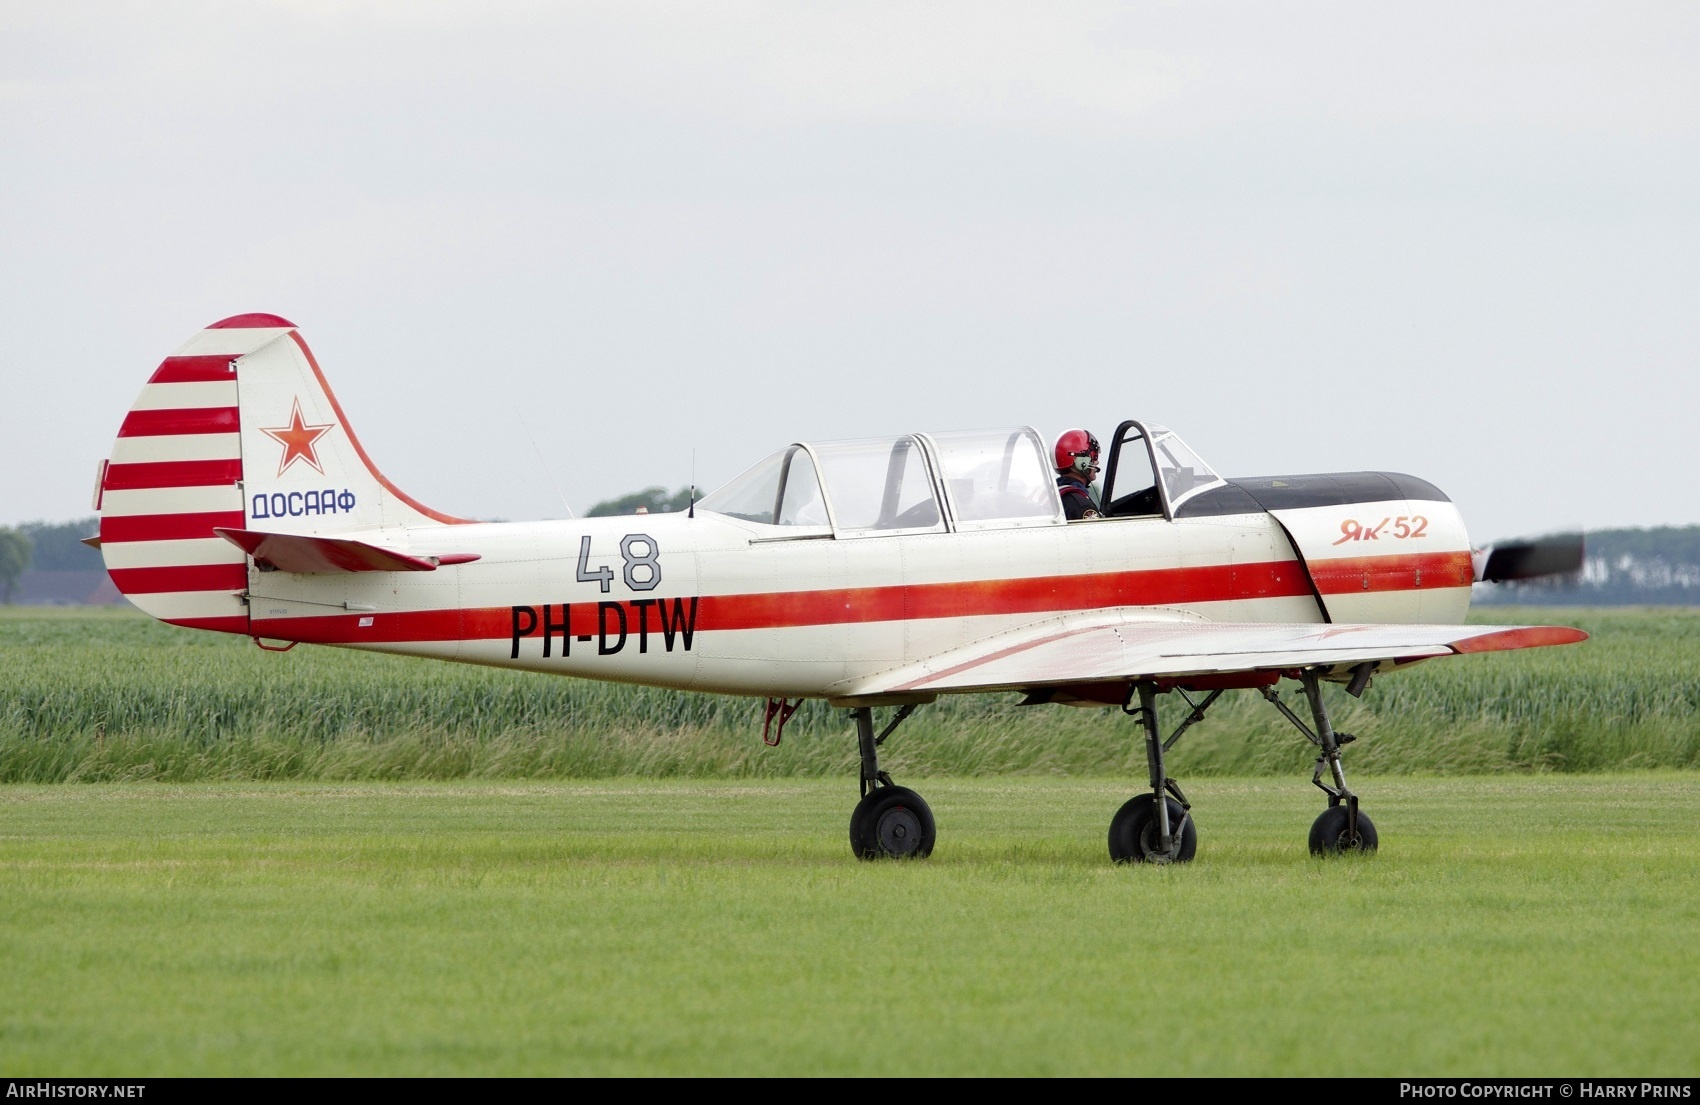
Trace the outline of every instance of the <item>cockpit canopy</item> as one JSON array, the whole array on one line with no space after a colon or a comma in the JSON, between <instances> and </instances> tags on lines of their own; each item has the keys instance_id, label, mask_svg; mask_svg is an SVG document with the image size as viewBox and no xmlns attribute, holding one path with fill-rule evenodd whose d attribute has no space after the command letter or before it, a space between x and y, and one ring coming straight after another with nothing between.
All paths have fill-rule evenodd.
<instances>
[{"instance_id":1,"label":"cockpit canopy","mask_svg":"<svg viewBox=\"0 0 1700 1105\"><path fill-rule=\"evenodd\" d=\"M844 536L1061 524L1063 517L1041 438L1029 427L962 431L792 445L769 456L700 502L698 508L768 525L823 529Z\"/></svg>"},{"instance_id":2,"label":"cockpit canopy","mask_svg":"<svg viewBox=\"0 0 1700 1105\"><path fill-rule=\"evenodd\" d=\"M1065 520L1048 451L1038 433L1028 426L997 429L915 434L819 443L795 443L766 458L696 504L697 508L760 524L786 528L789 536L833 535L843 537L1061 525ZM1108 460L1105 515L1113 517L1168 516L1187 498L1224 482L1174 434L1161 426L1128 421L1117 428Z\"/></svg>"}]
</instances>

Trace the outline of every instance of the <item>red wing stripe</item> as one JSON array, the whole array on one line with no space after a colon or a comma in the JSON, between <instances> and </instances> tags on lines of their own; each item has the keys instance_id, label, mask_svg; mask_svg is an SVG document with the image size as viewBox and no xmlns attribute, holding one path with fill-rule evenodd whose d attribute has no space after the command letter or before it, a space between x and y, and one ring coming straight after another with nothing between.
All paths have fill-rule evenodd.
<instances>
[{"instance_id":1,"label":"red wing stripe","mask_svg":"<svg viewBox=\"0 0 1700 1105\"><path fill-rule=\"evenodd\" d=\"M1349 558L1309 561L1309 569L1318 591L1324 595L1459 587L1470 586L1474 579L1473 561L1468 551Z\"/></svg>"},{"instance_id":2,"label":"red wing stripe","mask_svg":"<svg viewBox=\"0 0 1700 1105\"><path fill-rule=\"evenodd\" d=\"M242 461L238 458L211 460L154 462L108 465L103 490L127 490L233 484L242 478Z\"/></svg>"},{"instance_id":3,"label":"red wing stripe","mask_svg":"<svg viewBox=\"0 0 1700 1105\"><path fill-rule=\"evenodd\" d=\"M1022 652L1074 635L1073 631L1063 630L1046 636L1023 642L965 661L939 671L929 673L899 686L896 690L910 690L922 685Z\"/></svg>"},{"instance_id":4,"label":"red wing stripe","mask_svg":"<svg viewBox=\"0 0 1700 1105\"><path fill-rule=\"evenodd\" d=\"M103 543L206 538L215 536L214 529L218 527L241 528L245 520L242 511L215 512L102 517L99 534Z\"/></svg>"},{"instance_id":5,"label":"red wing stripe","mask_svg":"<svg viewBox=\"0 0 1700 1105\"><path fill-rule=\"evenodd\" d=\"M229 381L236 377L230 366L234 358L228 354L204 356L178 356L165 358L150 378L149 383L180 383Z\"/></svg>"},{"instance_id":6,"label":"red wing stripe","mask_svg":"<svg viewBox=\"0 0 1700 1105\"><path fill-rule=\"evenodd\" d=\"M248 580L246 563L233 564L210 564L170 567L109 569L109 573L118 589L125 594L143 594L187 591L246 590Z\"/></svg>"},{"instance_id":7,"label":"red wing stripe","mask_svg":"<svg viewBox=\"0 0 1700 1105\"><path fill-rule=\"evenodd\" d=\"M237 407L207 407L203 408L132 410L128 413L119 431L119 437L161 436L166 435L230 433L239 431L239 416Z\"/></svg>"},{"instance_id":8,"label":"red wing stripe","mask_svg":"<svg viewBox=\"0 0 1700 1105\"><path fill-rule=\"evenodd\" d=\"M1457 653L1463 654L1577 643L1588 639L1588 633L1570 627L1536 626L1511 629L1480 635L1452 643L1450 647Z\"/></svg>"}]
</instances>

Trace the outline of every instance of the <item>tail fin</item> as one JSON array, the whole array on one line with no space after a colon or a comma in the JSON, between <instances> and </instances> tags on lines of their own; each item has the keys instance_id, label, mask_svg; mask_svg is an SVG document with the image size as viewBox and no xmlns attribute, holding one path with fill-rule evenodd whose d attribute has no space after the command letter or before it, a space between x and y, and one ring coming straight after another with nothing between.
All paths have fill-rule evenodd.
<instances>
[{"instance_id":1,"label":"tail fin","mask_svg":"<svg viewBox=\"0 0 1700 1105\"><path fill-rule=\"evenodd\" d=\"M243 549L215 534L217 528L311 535L462 523L408 498L376 470L355 437L314 358L292 323L272 314L248 314L225 319L198 333L160 364L126 417L100 480L101 550L114 583L138 608L171 623L246 634L249 560Z\"/></svg>"}]
</instances>

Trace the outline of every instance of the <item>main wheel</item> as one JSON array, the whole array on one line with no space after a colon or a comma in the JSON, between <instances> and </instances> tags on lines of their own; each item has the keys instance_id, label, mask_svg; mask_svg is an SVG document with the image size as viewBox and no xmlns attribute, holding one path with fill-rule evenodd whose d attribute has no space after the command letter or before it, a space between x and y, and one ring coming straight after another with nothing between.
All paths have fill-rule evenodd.
<instances>
[{"instance_id":1,"label":"main wheel","mask_svg":"<svg viewBox=\"0 0 1700 1105\"><path fill-rule=\"evenodd\" d=\"M1120 808L1112 820L1109 832L1109 849L1112 860L1117 863L1146 862L1162 863L1191 861L1195 856L1197 843L1195 822L1177 801L1166 797L1169 822L1173 836L1170 851L1164 855L1160 848L1160 828L1152 795L1144 794L1132 798Z\"/></svg>"},{"instance_id":2,"label":"main wheel","mask_svg":"<svg viewBox=\"0 0 1700 1105\"><path fill-rule=\"evenodd\" d=\"M859 858L867 860L883 858L923 858L931 854L936 838L936 827L932 812L923 799L913 791L903 787L883 786L873 790L855 806L850 823L850 840L853 852Z\"/></svg>"},{"instance_id":3,"label":"main wheel","mask_svg":"<svg viewBox=\"0 0 1700 1105\"><path fill-rule=\"evenodd\" d=\"M1355 839L1347 839L1348 809L1343 805L1335 805L1328 808L1314 821L1309 834L1309 851L1316 855L1336 855L1346 851L1375 852L1378 846L1377 833L1371 820L1360 810L1357 815L1357 835Z\"/></svg>"}]
</instances>

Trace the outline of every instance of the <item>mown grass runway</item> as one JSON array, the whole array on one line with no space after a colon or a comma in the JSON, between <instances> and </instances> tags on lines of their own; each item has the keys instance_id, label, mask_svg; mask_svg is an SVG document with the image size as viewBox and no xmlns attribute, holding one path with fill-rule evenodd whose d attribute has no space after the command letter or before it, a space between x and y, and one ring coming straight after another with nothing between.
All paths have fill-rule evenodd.
<instances>
[{"instance_id":1,"label":"mown grass runway","mask_svg":"<svg viewBox=\"0 0 1700 1105\"><path fill-rule=\"evenodd\" d=\"M1129 783L1035 778L928 781L942 837L928 862L867 864L850 860L844 837L849 784L826 780L20 786L0 790L0 1075L329 1074L720 1074L1697 1075L1700 953L1700 775L1686 773L1382 780L1366 788L1384 838L1380 855L1324 861L1306 855L1303 832L1320 804L1303 779L1207 780L1191 787L1203 830L1198 861L1182 868L1114 868L1105 861L1103 827Z\"/></svg>"}]
</instances>

